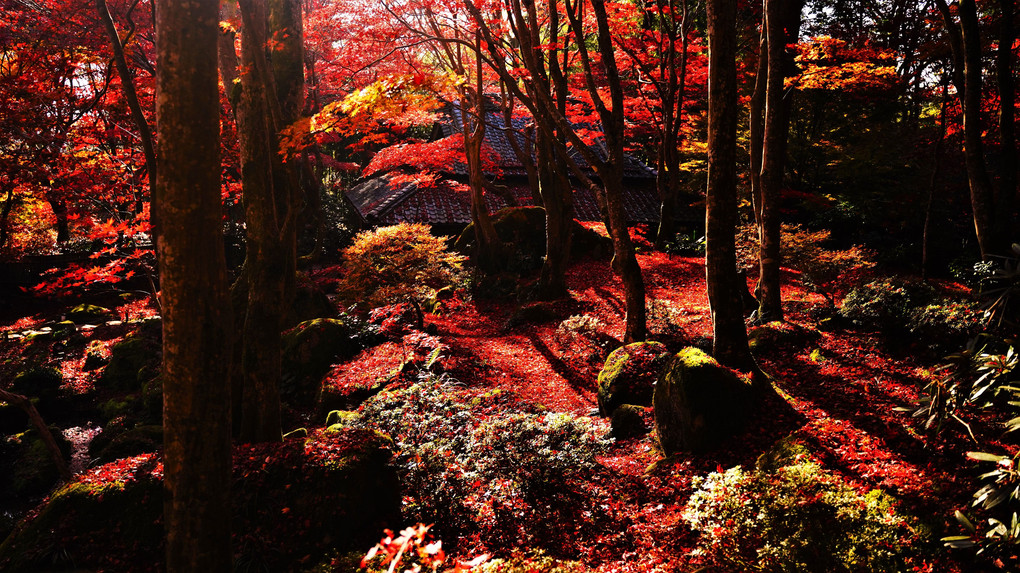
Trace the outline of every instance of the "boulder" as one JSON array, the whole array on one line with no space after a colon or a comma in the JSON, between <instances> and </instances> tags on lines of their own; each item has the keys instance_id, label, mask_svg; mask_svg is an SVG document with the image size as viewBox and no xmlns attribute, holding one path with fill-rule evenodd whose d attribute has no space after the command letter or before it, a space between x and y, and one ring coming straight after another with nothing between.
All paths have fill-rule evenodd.
<instances>
[{"instance_id":1,"label":"boulder","mask_svg":"<svg viewBox=\"0 0 1020 573\"><path fill-rule=\"evenodd\" d=\"M743 379L731 370L720 365L712 358L699 349L691 347L682 350L669 360L656 383L653 398L655 426L661 448L666 456L685 451L698 453L709 450L741 429L751 410L754 394L750 381Z\"/></svg>"},{"instance_id":2,"label":"boulder","mask_svg":"<svg viewBox=\"0 0 1020 573\"><path fill-rule=\"evenodd\" d=\"M629 404L624 404L615 408L610 418L611 426L612 436L618 440L642 436L648 432L648 427L644 420L645 407Z\"/></svg>"},{"instance_id":3,"label":"boulder","mask_svg":"<svg viewBox=\"0 0 1020 573\"><path fill-rule=\"evenodd\" d=\"M35 367L23 371L15 375L10 391L16 394L22 395L30 399L38 399L37 407L45 409L58 399L63 381L63 375L59 369L50 367Z\"/></svg>"},{"instance_id":4,"label":"boulder","mask_svg":"<svg viewBox=\"0 0 1020 573\"><path fill-rule=\"evenodd\" d=\"M163 440L163 427L158 425L143 425L117 433L106 445L96 452L95 459L101 464L156 451L161 449Z\"/></svg>"},{"instance_id":5,"label":"boulder","mask_svg":"<svg viewBox=\"0 0 1020 573\"><path fill-rule=\"evenodd\" d=\"M313 406L322 378L327 374L334 363L352 357L359 349L347 324L339 319L314 319L302 323L283 333L281 344L282 348L282 366L281 397L296 406Z\"/></svg>"},{"instance_id":6,"label":"boulder","mask_svg":"<svg viewBox=\"0 0 1020 573\"><path fill-rule=\"evenodd\" d=\"M546 250L545 221L545 211L543 207L533 206L506 207L492 215L492 222L500 239L505 243L513 246L514 252L507 262L508 270L525 271L540 267ZM587 228L577 221L572 219L572 256L588 255L597 258L604 258L612 255L613 249L611 240L593 230ZM463 253L470 252L475 239L473 224L469 224L457 239L454 248Z\"/></svg>"},{"instance_id":7,"label":"boulder","mask_svg":"<svg viewBox=\"0 0 1020 573\"><path fill-rule=\"evenodd\" d=\"M78 325L85 324L99 325L120 318L111 310L101 306L86 304L82 304L75 307L69 311L67 316L69 320Z\"/></svg>"},{"instance_id":8,"label":"boulder","mask_svg":"<svg viewBox=\"0 0 1020 573\"><path fill-rule=\"evenodd\" d=\"M604 416L611 416L615 409L622 404L651 405L653 392L657 378L670 355L664 344L653 341L633 343L619 348L610 353L598 377L598 391L597 396L600 413Z\"/></svg>"},{"instance_id":9,"label":"boulder","mask_svg":"<svg viewBox=\"0 0 1020 573\"><path fill-rule=\"evenodd\" d=\"M45 494L60 478L56 463L50 451L36 430L32 428L22 433L7 437L0 442L0 481L0 488L13 499L21 499ZM71 445L63 436L59 428L51 425L50 430L66 462L70 460Z\"/></svg>"},{"instance_id":10,"label":"boulder","mask_svg":"<svg viewBox=\"0 0 1020 573\"><path fill-rule=\"evenodd\" d=\"M306 438L295 437L282 442L235 446L231 521L236 565L271 571L303 570L301 563L324 559L327 554L370 548L384 528L398 529L401 497L395 470L388 465L394 445L388 436L364 429L312 430ZM31 513L0 546L0 570L12 573L56 570L161 571L163 559L153 559L164 552L162 468L158 454L147 454L96 467L59 489L36 511Z\"/></svg>"},{"instance_id":11,"label":"boulder","mask_svg":"<svg viewBox=\"0 0 1020 573\"><path fill-rule=\"evenodd\" d=\"M786 348L791 348L795 350L821 338L818 332L793 323L776 321L772 321L749 329L748 334L748 342L751 351L757 354L766 353L775 350Z\"/></svg>"},{"instance_id":12,"label":"boulder","mask_svg":"<svg viewBox=\"0 0 1020 573\"><path fill-rule=\"evenodd\" d=\"M139 389L141 384L153 376L158 371L161 361L161 319L146 319L134 331L110 347L110 357L99 378L97 385L107 389L133 391Z\"/></svg>"},{"instance_id":13,"label":"boulder","mask_svg":"<svg viewBox=\"0 0 1020 573\"><path fill-rule=\"evenodd\" d=\"M288 322L287 326L293 326L305 321L321 318L337 318L338 314L337 308L322 289L304 275L299 273L294 299L291 310L287 318Z\"/></svg>"}]
</instances>

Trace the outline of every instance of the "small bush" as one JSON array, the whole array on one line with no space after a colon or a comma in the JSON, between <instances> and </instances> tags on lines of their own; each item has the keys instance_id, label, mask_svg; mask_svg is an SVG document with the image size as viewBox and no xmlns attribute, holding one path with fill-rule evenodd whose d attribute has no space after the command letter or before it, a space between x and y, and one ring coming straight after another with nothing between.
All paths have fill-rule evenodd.
<instances>
[{"instance_id":1,"label":"small bush","mask_svg":"<svg viewBox=\"0 0 1020 573\"><path fill-rule=\"evenodd\" d=\"M702 550L727 570L786 573L809 571L880 572L904 570L912 540L907 522L895 512L894 500L878 489L864 495L814 462L800 457L779 468L745 471L739 466L694 480L695 492L687 503L683 517L692 528L701 534Z\"/></svg>"},{"instance_id":2,"label":"small bush","mask_svg":"<svg viewBox=\"0 0 1020 573\"><path fill-rule=\"evenodd\" d=\"M854 289L845 296L840 313L844 317L864 326L902 331L909 330L911 320L915 312L933 302L935 298L934 288L920 281L896 277L876 280Z\"/></svg>"},{"instance_id":3,"label":"small bush","mask_svg":"<svg viewBox=\"0 0 1020 573\"><path fill-rule=\"evenodd\" d=\"M508 408L505 394L496 392L480 396L469 396L448 376L431 376L408 388L383 392L369 399L362 407L362 424L375 425L392 435L399 446L395 461L405 490L404 519L436 524L436 533L453 545L462 539L479 538L492 549L509 549L527 542L553 551L572 546L578 536L584 537L585 526L601 515L598 501L582 485L584 476L600 469L594 458L606 448L605 428L590 419L562 414L545 414L523 404L511 406L520 413L483 422L486 412Z\"/></svg>"},{"instance_id":4,"label":"small bush","mask_svg":"<svg viewBox=\"0 0 1020 573\"><path fill-rule=\"evenodd\" d=\"M827 230L810 231L798 225L784 224L781 229L781 256L783 265L800 271L805 284L823 296L832 304L838 280L850 273L874 267L874 253L863 247L856 245L844 250L831 250L824 246L831 239L831 232ZM737 247L738 266L743 269L755 268L758 264L758 239L756 227L751 223L738 228Z\"/></svg>"},{"instance_id":5,"label":"small bush","mask_svg":"<svg viewBox=\"0 0 1020 573\"><path fill-rule=\"evenodd\" d=\"M442 238L433 236L426 225L401 223L397 225L358 233L351 245L342 251L343 263L346 273L338 285L338 293L343 300L358 304L362 311L411 299L422 305L435 294L437 290L460 281L464 257L448 251Z\"/></svg>"}]
</instances>

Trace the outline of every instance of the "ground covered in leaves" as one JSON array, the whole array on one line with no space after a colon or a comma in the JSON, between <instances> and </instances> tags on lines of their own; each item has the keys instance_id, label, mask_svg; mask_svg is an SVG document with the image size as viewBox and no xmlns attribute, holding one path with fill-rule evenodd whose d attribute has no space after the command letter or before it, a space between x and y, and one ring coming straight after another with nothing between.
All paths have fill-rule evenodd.
<instances>
[{"instance_id":1,"label":"ground covered in leaves","mask_svg":"<svg viewBox=\"0 0 1020 573\"><path fill-rule=\"evenodd\" d=\"M435 314L426 314L420 331L382 325L385 338L330 366L316 407L288 411L288 430L307 427L284 444L349 428L378 430L393 438L391 463L400 482L401 518L391 529L427 522L449 555L502 558L503 571L685 571L710 570L817 571L810 549L777 546L754 528L771 528L794 545L843 519L850 529L842 546L822 547L821 552L844 553L852 571L973 571L972 554L946 551L938 538L959 533L952 511L969 506L974 470L964 454L970 448L965 431L950 428L935 439L909 413L931 375L933 360L905 340L846 326L818 329L818 317L830 314L827 300L800 284L797 273L787 273L784 295L788 321L752 330L755 353L763 370L773 377L776 393L764 399L742 433L711 453L663 458L656 444L650 409L642 414L646 432L616 440L596 404L597 377L608 352L619 346L623 331L623 294L606 261L583 260L572 267L567 280L571 298L549 303L521 303L508 297L486 298L462 290L443 299ZM124 412L145 410L146 394L130 403L92 362L107 360L112 345L158 311L146 298L127 297L105 302L116 313L97 324L78 324L70 339L52 334L66 309L6 320L0 334L4 388L26 363L55 367L62 373L60 410L42 411L66 435L76 483L89 485L104 476L123 481L123 468L160 467L152 457L121 457L104 467L86 444ZM648 287L649 324L654 337L675 351L686 346L710 347L710 323L702 259L646 251L638 256ZM289 570L349 571L369 547L336 549L329 535L301 529L319 527L321 519L305 520L282 499L288 544L301 535L313 540L285 553L297 560ZM4 504L3 534L11 531L17 518L34 514L51 489L45 483ZM239 563L280 562L252 557L268 541L252 537L262 529L235 535ZM265 467L276 454L262 451L237 461L237 472L252 472L252 459ZM108 556L97 568L129 570L133 565ZM4 427L7 453L25 431ZM748 538L760 546L745 556ZM125 559L144 556L135 545ZM88 415L100 405L102 420Z\"/></svg>"}]
</instances>

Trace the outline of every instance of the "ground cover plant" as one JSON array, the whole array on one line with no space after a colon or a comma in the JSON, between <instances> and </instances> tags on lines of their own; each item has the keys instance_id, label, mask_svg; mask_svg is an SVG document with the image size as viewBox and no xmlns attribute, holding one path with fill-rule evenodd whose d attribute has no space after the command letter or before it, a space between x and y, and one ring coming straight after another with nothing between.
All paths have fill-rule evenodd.
<instances>
[{"instance_id":1,"label":"ground cover plant","mask_svg":"<svg viewBox=\"0 0 1020 573\"><path fill-rule=\"evenodd\" d=\"M622 338L623 324L614 296L615 280L603 262L581 260L568 273L571 298L546 308L547 317L505 327L520 303L482 298L468 290L454 290L438 314L425 313L421 333L414 317L361 340L372 352L337 357L323 385L372 378L370 389L344 394L346 412L307 407L292 423L305 426L279 446L264 445L255 458L287 461L291 446L331 432L370 431L393 440L391 467L400 486L400 515L385 524L393 531L419 523L431 526L423 549L440 540L446 570L471 562L480 571L693 571L712 566L721 570L798 571L825 556L824 570L871 571L967 571L976 563L1011 562L1009 512L1003 518L1007 530L981 556L942 548L941 536L961 546L984 535L975 512L998 510L971 509L971 494L990 483L1001 489L1012 482L1007 453L972 454L972 458L996 462L1004 474L969 482L974 432L983 444L1013 450L996 433L993 419L961 402L953 413L969 425L944 423L936 435L914 412L945 373L888 345L881 331L849 321L837 330L818 330L814 311L830 304L810 287L792 283L785 293L793 309L786 323L763 326L756 346L761 366L774 374L777 392L748 422L748 430L709 453L661 457L647 405L635 408L647 418L639 431L616 439L609 419L598 415L598 376L606 357ZM150 421L145 375L112 384L104 377L121 335L144 332L152 300L141 298L114 307L107 317L136 319L75 327L57 335L58 316L47 312L6 323L3 368L17 382L10 388L38 395L37 406L58 433L71 438L65 451L77 473L92 465L86 476L118 475L108 463L84 442L119 441L126 456L159 450L159 438L131 442ZM656 324L652 334L676 350L707 337L710 324L699 260L649 251L638 257L655 284L684 284L682 289L653 287L651 295L659 306L685 309ZM314 526L299 533L308 556L288 567L319 571L355 570L369 548L341 544ZM41 446L21 455L18 448L36 438L20 430L4 439L4 480L25 480L15 464L30 464L38 483L54 484L58 478ZM258 529L237 532L235 551L241 568L298 556L273 550L281 532L262 522ZM47 503L50 484L21 492L5 510L15 519L3 525L18 545L32 516ZM292 492L274 501L284 520L301 507L303 496L337 495L312 492L307 481L271 482ZM981 354L976 377L992 368L1008 393L1010 348L994 347L1005 362L992 362L991 347ZM74 557L101 570L142 555L128 551L100 560L71 550ZM247 476L238 485L278 479L248 467L251 456L233 470ZM830 534L835 519L847 537L822 536L832 548L817 552L819 530ZM320 449L325 464L342 450ZM88 360L106 360L106 366L84 368ZM385 320L400 321L391 311Z\"/></svg>"}]
</instances>

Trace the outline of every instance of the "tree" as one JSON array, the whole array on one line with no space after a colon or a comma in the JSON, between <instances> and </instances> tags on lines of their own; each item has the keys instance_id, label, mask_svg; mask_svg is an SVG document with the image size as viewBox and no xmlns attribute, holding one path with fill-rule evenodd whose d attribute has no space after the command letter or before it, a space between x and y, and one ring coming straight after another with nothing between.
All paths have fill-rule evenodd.
<instances>
[{"instance_id":1,"label":"tree","mask_svg":"<svg viewBox=\"0 0 1020 573\"><path fill-rule=\"evenodd\" d=\"M1012 204L1016 189L1000 189L998 198L985 160L982 122L983 56L978 15L975 0L963 0L955 4L958 21L954 16L950 7L944 0L936 0L936 5L942 17L954 63L953 81L960 101L963 116L964 152L975 232L982 257L986 258L1004 251L1009 245L1003 235L1006 230L1006 223L1012 216L1012 212L996 209ZM1010 96L1012 82L1006 81L1006 96ZM1011 124L1002 135L1007 138L1013 129ZM1013 177L1005 180L1006 185L1015 180L1015 170ZM1003 31L1007 41L1010 33L1008 28ZM999 60L1008 67L1009 58ZM1010 199L1003 198L1006 193L1011 195Z\"/></svg>"},{"instance_id":2,"label":"tree","mask_svg":"<svg viewBox=\"0 0 1020 573\"><path fill-rule=\"evenodd\" d=\"M747 371L757 370L749 349L742 309L740 279L737 273L735 247L735 229L737 217L736 176L737 83L736 78L736 0L708 0L707 13L709 53L708 162L708 183L706 193L706 279L713 326L713 356L722 364Z\"/></svg>"},{"instance_id":3,"label":"tree","mask_svg":"<svg viewBox=\"0 0 1020 573\"><path fill-rule=\"evenodd\" d=\"M758 317L761 321L782 320L783 314L780 290L780 268L781 258L780 235L781 222L778 211L779 194L783 185L790 107L785 80L792 68L792 57L786 46L796 40L802 6L802 0L765 0L764 20L755 91L752 97L751 138L752 200L759 233L759 279L755 294L759 302Z\"/></svg>"},{"instance_id":4,"label":"tree","mask_svg":"<svg viewBox=\"0 0 1020 573\"><path fill-rule=\"evenodd\" d=\"M232 326L221 229L219 125L216 49L219 19L217 2L184 2L157 0L157 71L158 179L155 197L162 217L158 246L163 324L165 515L167 534L166 571L228 571L231 567L229 491L231 466L229 369Z\"/></svg>"},{"instance_id":5,"label":"tree","mask_svg":"<svg viewBox=\"0 0 1020 573\"><path fill-rule=\"evenodd\" d=\"M602 0L565 2L563 9L568 32L562 41L550 32L543 35L536 3L504 3L510 28L516 36L508 39L495 32L479 7L473 1L465 0L465 4L482 33L487 52L486 61L500 76L505 86L531 113L536 125L537 137L545 137L558 157L563 159L573 175L592 191L600 204L614 247L613 268L624 284L626 313L625 341L630 342L644 339L646 332L644 283L629 234L622 203L624 152L624 112L622 83L614 48L606 5ZM517 79L523 72L533 81L546 76L545 50L553 46L566 48L568 37L577 59L579 81L583 82L584 93L602 131L594 141L582 139L579 126L570 121L553 92L540 89L526 90ZM576 152L597 175L598 184L591 179L572 154ZM549 0L545 20L555 24L552 13L560 14L556 0ZM595 28L593 33L586 21L582 7L590 7ZM539 149L539 161L544 158Z\"/></svg>"},{"instance_id":6,"label":"tree","mask_svg":"<svg viewBox=\"0 0 1020 573\"><path fill-rule=\"evenodd\" d=\"M281 335L285 305L284 278L287 272L287 248L283 231L289 202L281 201L278 196L287 189L279 189L274 174L274 134L268 93L271 88L265 55L268 19L266 0L244 0L239 4L244 21L241 46L241 90L236 107L236 113L240 146L243 196L246 225L246 260L239 286L247 296L241 338L241 384L240 439L247 442L278 441L282 437L278 386L282 371L281 352Z\"/></svg>"}]
</instances>

